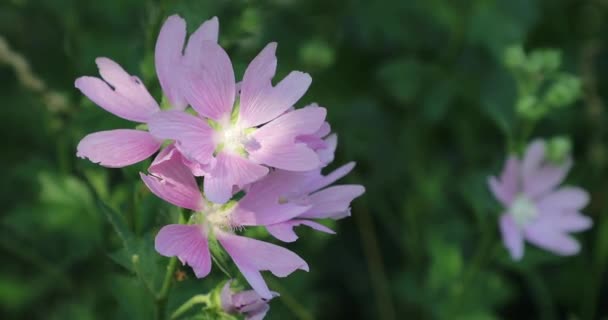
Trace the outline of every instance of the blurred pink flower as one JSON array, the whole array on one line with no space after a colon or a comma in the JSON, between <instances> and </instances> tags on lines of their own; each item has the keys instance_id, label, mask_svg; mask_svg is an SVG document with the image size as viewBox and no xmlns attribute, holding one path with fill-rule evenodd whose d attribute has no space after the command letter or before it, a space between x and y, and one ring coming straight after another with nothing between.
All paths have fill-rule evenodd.
<instances>
[{"instance_id":1,"label":"blurred pink flower","mask_svg":"<svg viewBox=\"0 0 608 320\"><path fill-rule=\"evenodd\" d=\"M226 312L232 314L244 314L246 320L262 320L270 308L268 301L275 297L280 296L275 292L271 292L272 298L268 299L263 298L253 290L250 290L234 293L230 287L232 280L229 280L224 286L220 294L222 309Z\"/></svg>"},{"instance_id":2,"label":"blurred pink flower","mask_svg":"<svg viewBox=\"0 0 608 320\"><path fill-rule=\"evenodd\" d=\"M173 224L163 227L156 236L155 249L164 256L177 256L183 264L188 264L199 278L205 277L211 271L211 257L209 247L209 237L215 238L228 253L241 272L256 292L265 299L271 299L272 295L259 271L267 270L279 277L284 277L299 269L308 271L308 265L296 254L282 247L269 243L237 235L233 231L247 225L264 225L264 221L251 222L250 212L240 209L238 203L230 203L226 205L213 204L205 201L190 170L185 164L181 154L171 145L159 154L149 169L150 175L141 174L143 181L154 194L172 204L194 211L188 225Z\"/></svg>"},{"instance_id":3,"label":"blurred pink flower","mask_svg":"<svg viewBox=\"0 0 608 320\"><path fill-rule=\"evenodd\" d=\"M489 177L489 186L496 199L505 207L505 211L500 218L500 228L504 243L514 260L522 259L524 252L524 239L537 246L559 255L574 255L580 251L580 244L568 233L583 231L591 227L592 223L591 219L578 212L585 207L589 200L588 192L579 187L558 187L564 179L571 166L571 160L567 160L561 165L551 164L545 159L546 145L543 140L536 140L529 145L522 160L512 156L508 157L504 170L499 178Z\"/></svg>"},{"instance_id":4,"label":"blurred pink flower","mask_svg":"<svg viewBox=\"0 0 608 320\"><path fill-rule=\"evenodd\" d=\"M157 112L150 120L150 132L157 138L174 140L177 148L191 161L200 164L203 170L199 173L204 176L204 191L207 198L216 203L225 203L232 197L235 186L239 189L262 178L269 172L269 167L292 171L308 171L322 166L322 155L317 154L319 139L314 139L320 130L324 129L325 109L316 105L312 105L299 109L292 108L307 90L311 82L311 76L294 70L274 87L271 82L276 70L277 60L275 55L276 43L269 43L248 66L240 84L236 83L231 61L225 51L213 41L203 41L199 49L201 53L188 72L185 98L199 115L197 116L178 111Z\"/></svg>"},{"instance_id":5,"label":"blurred pink flower","mask_svg":"<svg viewBox=\"0 0 608 320\"><path fill-rule=\"evenodd\" d=\"M140 79L127 73L120 65L107 58L97 58L96 62L102 78L84 76L77 79L74 84L82 93L99 106L109 112L124 119L140 123L147 123L152 115L160 111L159 105L145 87ZM164 93L174 109L183 110L187 105L183 96L183 71L194 59L200 55L198 43L205 41L217 42L218 34L218 22L216 17L203 23L190 37L183 55L186 32L185 21L175 14L167 19L161 30L157 41L155 53L155 64L159 80ZM122 167L142 161L158 151L161 142L146 131L133 129L118 129L92 133L82 139L77 148L77 156L108 167Z\"/></svg>"}]
</instances>

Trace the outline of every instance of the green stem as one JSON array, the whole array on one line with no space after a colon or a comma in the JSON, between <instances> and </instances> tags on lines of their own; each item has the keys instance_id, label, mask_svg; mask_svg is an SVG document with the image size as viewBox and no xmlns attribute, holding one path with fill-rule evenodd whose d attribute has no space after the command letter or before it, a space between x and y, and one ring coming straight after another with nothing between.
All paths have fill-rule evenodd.
<instances>
[{"instance_id":1,"label":"green stem","mask_svg":"<svg viewBox=\"0 0 608 320\"><path fill-rule=\"evenodd\" d=\"M373 290L376 300L379 317L386 320L396 319L394 308L390 291L378 242L375 232L373 222L365 204L363 204L355 216L356 222L359 228L363 249L367 262Z\"/></svg>"},{"instance_id":2,"label":"green stem","mask_svg":"<svg viewBox=\"0 0 608 320\"><path fill-rule=\"evenodd\" d=\"M272 285L271 286L281 293L280 300L293 314L297 319L306 320L310 320L315 319L310 313L294 296L290 294L286 288L273 278L270 278L268 282Z\"/></svg>"},{"instance_id":3,"label":"green stem","mask_svg":"<svg viewBox=\"0 0 608 320\"><path fill-rule=\"evenodd\" d=\"M538 319L545 320L550 320L557 319L554 309L554 305L552 299L551 294L542 279L537 273L532 270L521 270L522 273L526 281L533 296L538 309L539 315Z\"/></svg>"},{"instance_id":4,"label":"green stem","mask_svg":"<svg viewBox=\"0 0 608 320\"><path fill-rule=\"evenodd\" d=\"M210 305L210 296L207 294L201 295L203 294L199 295L196 295L191 298L188 300L183 304L172 314L170 319L176 319L182 315L193 307L197 304L203 304Z\"/></svg>"}]
</instances>

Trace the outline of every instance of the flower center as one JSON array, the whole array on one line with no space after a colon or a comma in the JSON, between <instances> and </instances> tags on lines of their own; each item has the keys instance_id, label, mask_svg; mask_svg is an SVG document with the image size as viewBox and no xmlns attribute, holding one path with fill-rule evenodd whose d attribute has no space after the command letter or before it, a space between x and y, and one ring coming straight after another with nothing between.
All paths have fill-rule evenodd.
<instances>
[{"instance_id":1,"label":"flower center","mask_svg":"<svg viewBox=\"0 0 608 320\"><path fill-rule=\"evenodd\" d=\"M203 211L196 213L195 219L193 222L203 225L207 224L209 226L215 227L219 228L223 230L233 230L240 226L236 225L232 219L232 213L234 208L237 203L236 201L231 201L226 204L218 204L207 202Z\"/></svg>"},{"instance_id":2,"label":"flower center","mask_svg":"<svg viewBox=\"0 0 608 320\"><path fill-rule=\"evenodd\" d=\"M535 219L538 215L538 211L535 205L526 195L520 194L515 199L511 205L510 209L510 213L517 224L521 227L525 226Z\"/></svg>"},{"instance_id":3,"label":"flower center","mask_svg":"<svg viewBox=\"0 0 608 320\"><path fill-rule=\"evenodd\" d=\"M229 126L221 130L220 144L224 150L235 153L240 153L245 151L244 145L247 141L247 136L244 130L234 126Z\"/></svg>"}]
</instances>

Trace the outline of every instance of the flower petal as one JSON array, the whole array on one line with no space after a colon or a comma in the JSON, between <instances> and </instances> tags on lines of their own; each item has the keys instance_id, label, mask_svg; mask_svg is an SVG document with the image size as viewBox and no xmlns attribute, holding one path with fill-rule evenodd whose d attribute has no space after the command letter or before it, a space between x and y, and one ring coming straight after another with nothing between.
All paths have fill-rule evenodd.
<instances>
[{"instance_id":1,"label":"flower petal","mask_svg":"<svg viewBox=\"0 0 608 320\"><path fill-rule=\"evenodd\" d=\"M488 182L490 189L497 200L505 206L509 206L518 192L520 187L520 167L519 160L513 155L508 157L499 180L494 177L489 177Z\"/></svg>"},{"instance_id":2,"label":"flower petal","mask_svg":"<svg viewBox=\"0 0 608 320\"><path fill-rule=\"evenodd\" d=\"M201 51L202 47L201 48L200 44L205 41L210 41L216 43L218 42L219 30L219 22L217 17L214 17L202 23L196 31L192 34L190 36L184 52L184 57L187 64L190 64L196 61L199 57L204 56L205 52Z\"/></svg>"},{"instance_id":3,"label":"flower petal","mask_svg":"<svg viewBox=\"0 0 608 320\"><path fill-rule=\"evenodd\" d=\"M515 223L511 216L507 214L503 214L500 218L500 229L502 236L503 242L506 247L511 255L512 259L517 261L522 259L524 252L524 239L523 235L521 231Z\"/></svg>"},{"instance_id":4,"label":"flower petal","mask_svg":"<svg viewBox=\"0 0 608 320\"><path fill-rule=\"evenodd\" d=\"M576 187L563 187L544 196L538 200L537 206L543 213L551 215L552 214L558 214L567 211L577 211L582 209L589 203L589 194L584 189Z\"/></svg>"},{"instance_id":5,"label":"flower petal","mask_svg":"<svg viewBox=\"0 0 608 320\"><path fill-rule=\"evenodd\" d=\"M189 168L184 163L181 155L174 146L169 146L162 151L152 164L149 169L153 176L148 176L144 174L140 174L144 182L153 193L162 199L179 207L190 209L196 211L200 211L203 207L203 199L197 185L196 181Z\"/></svg>"},{"instance_id":6,"label":"flower petal","mask_svg":"<svg viewBox=\"0 0 608 320\"><path fill-rule=\"evenodd\" d=\"M228 120L234 104L235 98L235 79L231 61L227 54L217 43L209 41L203 41L198 45L200 53L193 65L193 69L189 76L189 82L186 92L186 97L188 101L199 114L205 117L213 119L217 121L224 120Z\"/></svg>"},{"instance_id":7,"label":"flower petal","mask_svg":"<svg viewBox=\"0 0 608 320\"><path fill-rule=\"evenodd\" d=\"M162 228L157 235L155 241L155 248L161 255L169 257L177 256L181 262L190 266L198 278L202 278L208 275L211 269L211 256L209 250L207 236L201 227L197 225L186 225L172 224Z\"/></svg>"},{"instance_id":8,"label":"flower petal","mask_svg":"<svg viewBox=\"0 0 608 320\"><path fill-rule=\"evenodd\" d=\"M536 139L528 145L522 161L522 172L523 178L533 173L540 167L543 162L545 158L545 141L538 139Z\"/></svg>"},{"instance_id":9,"label":"flower petal","mask_svg":"<svg viewBox=\"0 0 608 320\"><path fill-rule=\"evenodd\" d=\"M356 198L360 196L365 192L365 188L360 185L341 185L337 186L333 186L311 194L309 198L312 205L312 208L298 217L311 219L320 218L324 218L339 219L344 217L350 215L349 207L351 202Z\"/></svg>"},{"instance_id":10,"label":"flower petal","mask_svg":"<svg viewBox=\"0 0 608 320\"><path fill-rule=\"evenodd\" d=\"M592 227L593 223L590 217L584 215L577 212L571 212L554 217L553 222L555 228L563 231L570 232L577 232L584 231Z\"/></svg>"},{"instance_id":11,"label":"flower petal","mask_svg":"<svg viewBox=\"0 0 608 320\"><path fill-rule=\"evenodd\" d=\"M181 73L183 73L182 62L182 52L184 45L186 34L186 21L177 15L172 15L166 20L161 29L158 36L155 49L155 65L160 84L164 94L168 99L172 106L180 110L187 108L187 103L181 91L183 84Z\"/></svg>"},{"instance_id":12,"label":"flower petal","mask_svg":"<svg viewBox=\"0 0 608 320\"><path fill-rule=\"evenodd\" d=\"M232 196L233 186L243 187L245 185L258 180L264 176L269 172L268 168L254 163L246 159L239 155L225 152L220 152L216 158L215 165L205 177L204 182L204 189L206 197L211 201L217 203L226 203Z\"/></svg>"},{"instance_id":13,"label":"flower petal","mask_svg":"<svg viewBox=\"0 0 608 320\"><path fill-rule=\"evenodd\" d=\"M292 242L297 241L298 237L293 228L300 225L305 225L319 231L331 234L335 234L334 231L319 223L313 221L301 219L295 219L290 221L269 225L265 227L271 235L280 240L286 242Z\"/></svg>"},{"instance_id":14,"label":"flower petal","mask_svg":"<svg viewBox=\"0 0 608 320\"><path fill-rule=\"evenodd\" d=\"M276 71L277 60L275 54L277 43L269 43L252 61L246 70L242 82L241 93L240 122L243 127L253 127L267 122L277 117L286 111L296 103L304 94L310 85L312 80L310 75L295 70L288 75L273 88L271 81Z\"/></svg>"},{"instance_id":15,"label":"flower petal","mask_svg":"<svg viewBox=\"0 0 608 320\"><path fill-rule=\"evenodd\" d=\"M266 270L271 271L275 276L284 277L299 269L306 271L310 270L304 260L294 253L284 248L270 243L231 234L216 230L217 239L231 257L239 269L255 291L264 299L271 299L273 295L267 286L260 272Z\"/></svg>"},{"instance_id":16,"label":"flower petal","mask_svg":"<svg viewBox=\"0 0 608 320\"><path fill-rule=\"evenodd\" d=\"M125 119L136 122L146 122L150 116L159 110L159 106L140 80L136 77L130 75L115 62L106 58L97 58L96 60L100 73L104 80L94 77L85 76L78 78L75 82L75 87L77 88L92 101L107 111Z\"/></svg>"},{"instance_id":17,"label":"flower petal","mask_svg":"<svg viewBox=\"0 0 608 320\"><path fill-rule=\"evenodd\" d=\"M580 244L573 238L563 231L555 228L555 225L547 223L541 223L540 221L526 227L525 231L526 239L537 246L559 255L564 255L564 256L577 254L580 250Z\"/></svg>"},{"instance_id":18,"label":"flower petal","mask_svg":"<svg viewBox=\"0 0 608 320\"><path fill-rule=\"evenodd\" d=\"M160 139L171 139L176 141L175 144L178 150L189 159L204 164L209 163L212 159L213 153L215 149L215 144L213 141L213 131L206 122L199 118L180 111L166 111L155 114L150 120L149 125L149 129L152 134Z\"/></svg>"},{"instance_id":19,"label":"flower petal","mask_svg":"<svg viewBox=\"0 0 608 320\"><path fill-rule=\"evenodd\" d=\"M254 149L248 149L250 159L257 162L281 169L293 171L307 171L320 167L321 163L317 154L304 143L295 143L295 136L314 133L323 123L326 113L325 108L315 107L307 107L301 109L289 112L274 120L254 132L251 136L260 144Z\"/></svg>"},{"instance_id":20,"label":"flower petal","mask_svg":"<svg viewBox=\"0 0 608 320\"><path fill-rule=\"evenodd\" d=\"M541 197L557 187L565 178L572 165L571 160L567 160L563 165L555 165L545 164L533 171L523 177L523 185L525 194L532 198L536 198Z\"/></svg>"},{"instance_id":21,"label":"flower petal","mask_svg":"<svg viewBox=\"0 0 608 320\"><path fill-rule=\"evenodd\" d=\"M337 146L338 139L336 134L332 134L325 138L324 140L326 144L325 148L320 149L316 151L319 157L319 158L324 165L327 165L333 162L335 153Z\"/></svg>"},{"instance_id":22,"label":"flower petal","mask_svg":"<svg viewBox=\"0 0 608 320\"><path fill-rule=\"evenodd\" d=\"M353 170L356 164L355 162L350 162L336 169L327 175L323 177L320 173L313 179L311 179L304 189L303 187L305 193L311 193L326 187L337 181L345 176Z\"/></svg>"},{"instance_id":23,"label":"flower petal","mask_svg":"<svg viewBox=\"0 0 608 320\"><path fill-rule=\"evenodd\" d=\"M141 161L149 157L159 149L160 143L148 132L138 130L118 129L117 130L103 131L90 134L84 137L79 143L77 147L77 156L83 158L87 158L91 161L107 167L124 167Z\"/></svg>"}]
</instances>

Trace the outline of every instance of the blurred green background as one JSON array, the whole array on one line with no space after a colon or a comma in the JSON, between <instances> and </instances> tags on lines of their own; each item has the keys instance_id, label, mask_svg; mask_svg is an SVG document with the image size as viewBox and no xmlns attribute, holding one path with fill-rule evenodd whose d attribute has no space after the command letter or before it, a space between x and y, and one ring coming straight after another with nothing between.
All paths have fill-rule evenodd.
<instances>
[{"instance_id":1,"label":"blurred green background","mask_svg":"<svg viewBox=\"0 0 608 320\"><path fill-rule=\"evenodd\" d=\"M329 236L299 228L300 241L286 245L310 263L310 273L298 272L285 279L267 277L269 285L283 295L272 302L268 319L599 319L608 317L608 284L605 273L608 256L608 167L605 100L608 89L608 2L604 0L456 0L383 0L161 1L1 0L0 7L0 131L2 139L0 193L0 318L8 319L154 319L154 300L148 289L159 288L168 259L154 253L153 238L161 225L168 223L175 210L148 192L136 173L146 170L146 163L123 169L106 169L75 157L76 143L89 132L132 125L96 107L72 86L80 75L97 75L94 58L102 55L117 61L129 72L140 76L157 99L161 95L153 64L153 50L158 30L166 17L177 12L187 20L190 32L214 15L220 18L220 43L232 56L238 76L267 41L278 41L279 77L294 69L311 73L314 82L300 105L314 101L328 108L328 117L340 140L335 166L353 160L359 164L345 182L364 184L368 192L353 203L353 217L335 223L339 235ZM485 187L486 176L499 172L508 149L505 135L518 132L514 109L518 96L515 79L503 64L505 47L520 44L528 51L548 47L561 51L562 69L582 79L582 96L571 107L553 111L534 130L533 137L569 136L573 141L575 166L567 181L590 190L592 201L586 212L596 221L592 230L578 236L584 248L577 257L560 258L527 245L524 261L514 264L498 241L497 218L501 210ZM215 266L211 277L197 281L188 268L180 268L181 276L171 291L167 308L170 312L193 294L204 293L226 278ZM129 232L126 249L107 217L115 217Z\"/></svg>"}]
</instances>

